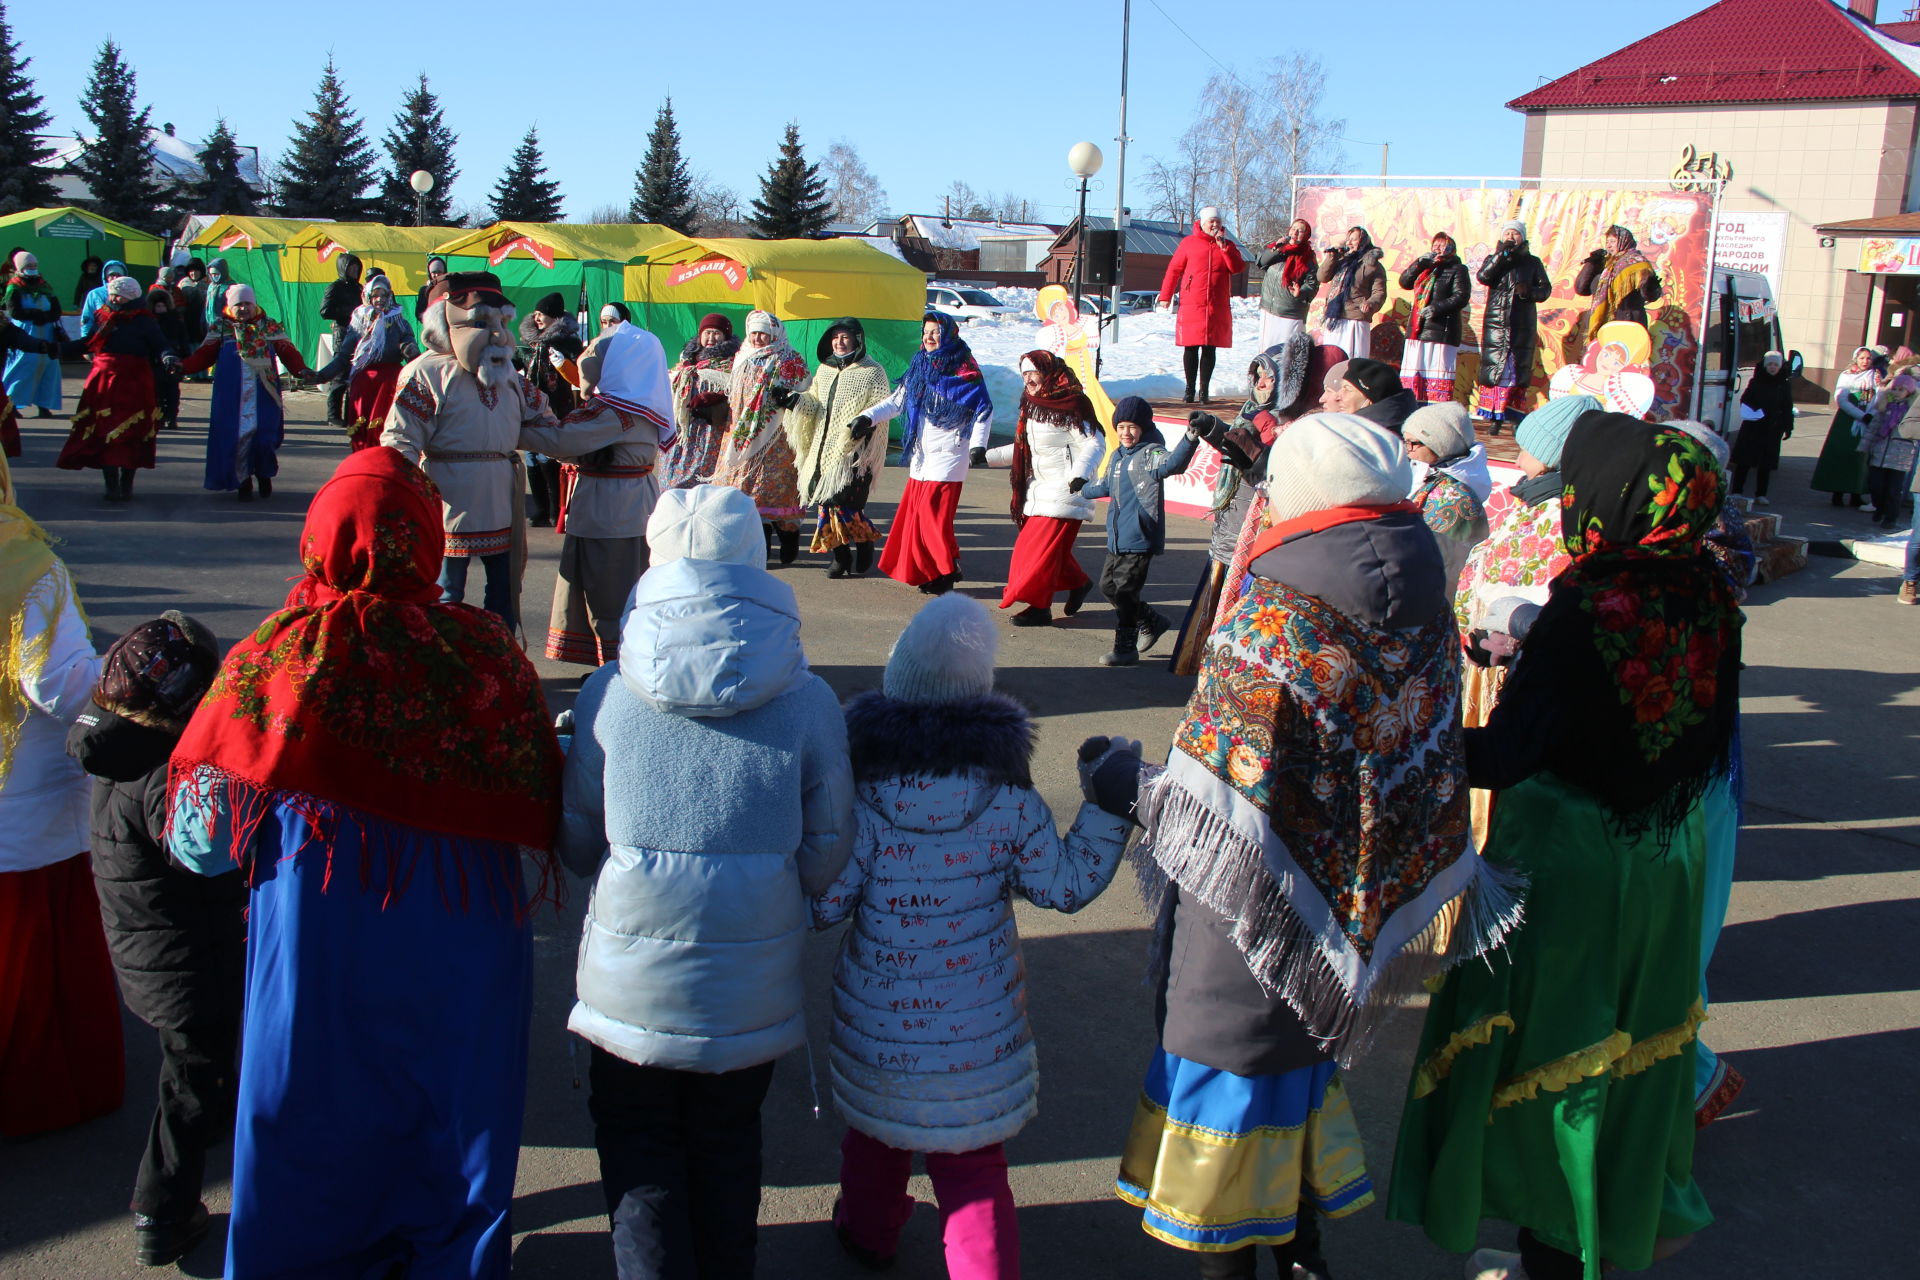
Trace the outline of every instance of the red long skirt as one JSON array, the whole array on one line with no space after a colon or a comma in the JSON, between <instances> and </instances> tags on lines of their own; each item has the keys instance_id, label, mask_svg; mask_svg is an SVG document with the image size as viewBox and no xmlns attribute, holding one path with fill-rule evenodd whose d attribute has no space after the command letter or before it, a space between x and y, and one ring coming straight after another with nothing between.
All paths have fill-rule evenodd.
<instances>
[{"instance_id":1,"label":"red long skirt","mask_svg":"<svg viewBox=\"0 0 1920 1280\"><path fill-rule=\"evenodd\" d=\"M157 434L163 419L151 364L143 354L101 352L93 354L91 367L72 417L70 435L55 463L61 469L120 467L149 469L155 466Z\"/></svg>"},{"instance_id":2,"label":"red long skirt","mask_svg":"<svg viewBox=\"0 0 1920 1280\"><path fill-rule=\"evenodd\" d=\"M917 587L937 577L959 572L959 550L954 527L963 482L956 481L907 480L878 563L881 572L898 581Z\"/></svg>"},{"instance_id":3,"label":"red long skirt","mask_svg":"<svg viewBox=\"0 0 1920 1280\"><path fill-rule=\"evenodd\" d=\"M386 417L395 397L402 365L398 363L370 364L352 376L347 392L346 405L348 416L350 453L378 445Z\"/></svg>"},{"instance_id":4,"label":"red long skirt","mask_svg":"<svg viewBox=\"0 0 1920 1280\"><path fill-rule=\"evenodd\" d=\"M1075 542L1082 521L1032 515L1021 527L1013 549L1008 581L1000 606L1003 610L1018 602L1042 609L1049 608L1056 593L1070 592L1088 584L1090 580L1074 554Z\"/></svg>"},{"instance_id":5,"label":"red long skirt","mask_svg":"<svg viewBox=\"0 0 1920 1280\"><path fill-rule=\"evenodd\" d=\"M125 1069L119 1002L88 853L82 853L39 869L0 874L0 1135L20 1137L63 1128L109 1113L122 1105Z\"/></svg>"}]
</instances>

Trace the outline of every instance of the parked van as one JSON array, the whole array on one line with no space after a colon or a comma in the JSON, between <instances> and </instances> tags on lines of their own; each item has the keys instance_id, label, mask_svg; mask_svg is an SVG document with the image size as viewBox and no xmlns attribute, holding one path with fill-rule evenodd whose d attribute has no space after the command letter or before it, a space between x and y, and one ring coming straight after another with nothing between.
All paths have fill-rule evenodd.
<instances>
[{"instance_id":1,"label":"parked van","mask_svg":"<svg viewBox=\"0 0 1920 1280\"><path fill-rule=\"evenodd\" d=\"M1761 357L1769 350L1785 351L1775 302L1766 276L1739 269L1716 267L1713 272L1706 327L1701 346L1701 367L1693 385L1694 403L1688 416L1711 425L1730 439L1739 427L1738 400Z\"/></svg>"}]
</instances>

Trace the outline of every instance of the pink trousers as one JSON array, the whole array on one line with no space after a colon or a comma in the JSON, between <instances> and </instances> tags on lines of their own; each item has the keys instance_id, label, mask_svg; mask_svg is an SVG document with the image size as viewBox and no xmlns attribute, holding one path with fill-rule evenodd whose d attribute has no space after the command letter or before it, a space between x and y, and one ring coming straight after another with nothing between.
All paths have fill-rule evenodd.
<instances>
[{"instance_id":1,"label":"pink trousers","mask_svg":"<svg viewBox=\"0 0 1920 1280\"><path fill-rule=\"evenodd\" d=\"M1000 1143L960 1154L925 1153L925 1161L941 1214L945 1257L950 1280L1018 1280L1020 1273L1016 1209L1007 1178L1007 1161ZM914 1153L896 1149L849 1127L842 1142L841 1199L838 1222L859 1245L886 1257L895 1253L900 1233L916 1203L906 1191Z\"/></svg>"}]
</instances>

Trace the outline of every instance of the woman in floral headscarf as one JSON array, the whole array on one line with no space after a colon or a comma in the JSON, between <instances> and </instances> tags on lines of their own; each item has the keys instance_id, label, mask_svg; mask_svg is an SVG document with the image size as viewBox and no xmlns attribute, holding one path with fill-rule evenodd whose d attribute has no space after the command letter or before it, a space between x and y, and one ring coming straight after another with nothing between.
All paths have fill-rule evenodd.
<instances>
[{"instance_id":1,"label":"woman in floral headscarf","mask_svg":"<svg viewBox=\"0 0 1920 1280\"><path fill-rule=\"evenodd\" d=\"M304 377L313 376L283 327L260 309L251 286L236 284L225 289L225 303L200 345L181 365L186 374L215 367L216 375L210 407L204 488L215 491L237 491L239 501L252 501L257 480L261 497L270 497L277 470L277 452L285 434L280 366Z\"/></svg>"},{"instance_id":2,"label":"woman in floral headscarf","mask_svg":"<svg viewBox=\"0 0 1920 1280\"><path fill-rule=\"evenodd\" d=\"M716 312L702 317L695 337L686 344L670 372L678 442L661 455L659 479L662 491L710 482L724 432L733 363L742 345L726 315Z\"/></svg>"},{"instance_id":3,"label":"woman in floral headscarf","mask_svg":"<svg viewBox=\"0 0 1920 1280\"><path fill-rule=\"evenodd\" d=\"M1389 1211L1457 1253L1472 1249L1485 1217L1521 1226L1518 1256L1482 1250L1469 1265L1469 1276L1597 1280L1603 1264L1641 1270L1713 1219L1692 1177L1695 1067L1705 834L1701 797L1726 768L1738 703L1741 619L1732 585L1703 546L1722 505L1722 473L1705 445L1685 434L1617 414L1588 412L1574 426L1563 451L1562 543L1573 561L1557 578L1486 727L1466 731L1467 771L1473 783L1499 791L1485 860L1529 879L1525 920L1488 963L1455 968L1433 997L1402 1126Z\"/></svg>"},{"instance_id":4,"label":"woman in floral headscarf","mask_svg":"<svg viewBox=\"0 0 1920 1280\"><path fill-rule=\"evenodd\" d=\"M731 421L721 440L714 482L738 488L755 500L763 522L778 534L780 565L790 565L797 557L801 514L797 460L785 430L786 410L797 404L799 389L807 380L806 364L790 344L783 324L769 312L751 311L746 322L746 341L734 358L728 401Z\"/></svg>"},{"instance_id":5,"label":"woman in floral headscarf","mask_svg":"<svg viewBox=\"0 0 1920 1280\"><path fill-rule=\"evenodd\" d=\"M1051 625L1053 596L1066 592L1065 614L1075 615L1093 583L1074 556L1074 543L1081 524L1092 515L1092 503L1078 492L1098 475L1106 444L1095 410L1071 367L1050 353L1034 349L1022 356L1019 366L1025 388L1020 402L1014 443L988 452L989 465L1012 467L1010 513L1018 529L1001 609L1022 603L1028 607L1011 619L1015 626Z\"/></svg>"},{"instance_id":6,"label":"woman in floral headscarf","mask_svg":"<svg viewBox=\"0 0 1920 1280\"><path fill-rule=\"evenodd\" d=\"M435 484L396 449L378 446L350 453L312 500L300 542L302 576L284 605L231 650L171 756L169 850L186 867L209 876L241 867L249 877L246 1013L238 1090L227 1271L239 1275L434 1273L505 1277L511 1245L510 1213L524 1099L532 976L530 912L551 883L562 762L535 671L504 624L489 611L441 602L442 506ZM541 874L532 892L522 878L527 854Z\"/></svg>"}]
</instances>

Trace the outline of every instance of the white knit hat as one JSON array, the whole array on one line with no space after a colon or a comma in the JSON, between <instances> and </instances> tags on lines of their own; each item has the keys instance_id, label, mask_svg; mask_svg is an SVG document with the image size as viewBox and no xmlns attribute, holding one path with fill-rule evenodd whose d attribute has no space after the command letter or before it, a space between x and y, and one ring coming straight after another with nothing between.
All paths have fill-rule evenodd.
<instances>
[{"instance_id":1,"label":"white knit hat","mask_svg":"<svg viewBox=\"0 0 1920 1280\"><path fill-rule=\"evenodd\" d=\"M912 703L945 703L986 694L993 688L998 631L985 607L970 597L948 592L923 606L897 639L890 653L884 676L884 691L889 698Z\"/></svg>"},{"instance_id":2,"label":"white knit hat","mask_svg":"<svg viewBox=\"0 0 1920 1280\"><path fill-rule=\"evenodd\" d=\"M1408 416L1401 429L1402 439L1409 444L1423 444L1443 461L1470 451L1476 439L1466 407L1454 401L1423 405Z\"/></svg>"},{"instance_id":3,"label":"white knit hat","mask_svg":"<svg viewBox=\"0 0 1920 1280\"><path fill-rule=\"evenodd\" d=\"M14 254L13 269L23 275L33 275L38 273L39 267L37 256L25 250L19 250Z\"/></svg>"},{"instance_id":4,"label":"white knit hat","mask_svg":"<svg viewBox=\"0 0 1920 1280\"><path fill-rule=\"evenodd\" d=\"M256 299L253 288L246 284L232 284L225 290L225 305L229 308L243 302L248 303L254 303Z\"/></svg>"},{"instance_id":5,"label":"white knit hat","mask_svg":"<svg viewBox=\"0 0 1920 1280\"><path fill-rule=\"evenodd\" d=\"M1206 206L1199 210L1196 216L1196 221L1203 224L1209 220L1219 218L1220 214L1218 207L1214 206Z\"/></svg>"},{"instance_id":6,"label":"white knit hat","mask_svg":"<svg viewBox=\"0 0 1920 1280\"><path fill-rule=\"evenodd\" d=\"M136 299L142 296L143 291L137 279L124 275L113 278L106 286L108 299L129 300Z\"/></svg>"},{"instance_id":7,"label":"white knit hat","mask_svg":"<svg viewBox=\"0 0 1920 1280\"><path fill-rule=\"evenodd\" d=\"M1271 520L1277 523L1322 510L1349 505L1385 505L1403 500L1412 488L1412 465L1398 436L1353 414L1319 413L1298 420L1276 437L1268 453L1266 486Z\"/></svg>"},{"instance_id":8,"label":"white knit hat","mask_svg":"<svg viewBox=\"0 0 1920 1280\"><path fill-rule=\"evenodd\" d=\"M755 566L764 566L766 551L758 510L753 500L735 487L702 484L689 489L674 489L661 494L647 525L647 540L653 566L683 558Z\"/></svg>"}]
</instances>

